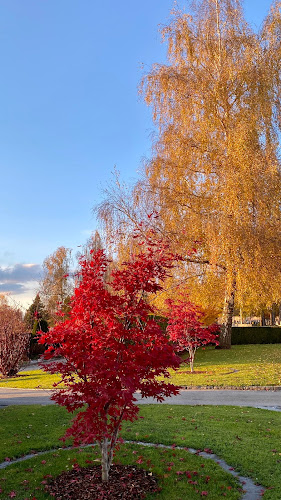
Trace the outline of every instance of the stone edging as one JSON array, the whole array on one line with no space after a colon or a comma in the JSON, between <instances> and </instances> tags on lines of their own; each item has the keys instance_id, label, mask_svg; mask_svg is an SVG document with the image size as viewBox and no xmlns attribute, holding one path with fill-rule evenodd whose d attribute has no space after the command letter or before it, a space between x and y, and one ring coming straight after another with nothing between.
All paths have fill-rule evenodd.
<instances>
[{"instance_id":1,"label":"stone edging","mask_svg":"<svg viewBox=\"0 0 281 500\"><path fill-rule=\"evenodd\" d=\"M249 390L256 391L269 391L276 392L281 391L281 386L245 386L241 387L235 386L206 386L198 385L200 386L183 385L179 385L180 390L234 390L249 391ZM16 387L4 386L0 386L0 389L18 390L27 391L39 391L52 392L54 388L44 388L40 387L36 388L26 388Z\"/></svg>"}]
</instances>

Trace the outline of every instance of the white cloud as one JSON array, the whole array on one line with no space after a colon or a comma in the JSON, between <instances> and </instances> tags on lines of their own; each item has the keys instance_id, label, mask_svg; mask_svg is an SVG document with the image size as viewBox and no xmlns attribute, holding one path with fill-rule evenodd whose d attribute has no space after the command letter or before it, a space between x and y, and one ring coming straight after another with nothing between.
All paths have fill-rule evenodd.
<instances>
[{"instance_id":1,"label":"white cloud","mask_svg":"<svg viewBox=\"0 0 281 500\"><path fill-rule=\"evenodd\" d=\"M39 280L42 270L41 266L37 264L16 264L15 266L9 267L4 268L0 266L0 285L5 285L21 284L26 283L30 281L35 281Z\"/></svg>"},{"instance_id":2,"label":"white cloud","mask_svg":"<svg viewBox=\"0 0 281 500\"><path fill-rule=\"evenodd\" d=\"M28 307L32 301L38 289L38 282L41 278L42 268L39 264L28 263L26 264L15 264L14 266L6 267L0 267L0 293L6 294L11 300L11 301L24 308Z\"/></svg>"}]
</instances>

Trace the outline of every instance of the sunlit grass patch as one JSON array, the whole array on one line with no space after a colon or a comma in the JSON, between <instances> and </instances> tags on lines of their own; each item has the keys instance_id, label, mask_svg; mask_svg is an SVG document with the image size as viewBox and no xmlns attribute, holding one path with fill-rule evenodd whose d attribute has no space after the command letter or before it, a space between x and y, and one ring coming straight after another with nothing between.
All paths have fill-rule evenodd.
<instances>
[{"instance_id":1,"label":"sunlit grass patch","mask_svg":"<svg viewBox=\"0 0 281 500\"><path fill-rule=\"evenodd\" d=\"M262 345L256 344L254 345L240 345L234 346L229 350L217 350L213 347L208 347L204 350L200 348L196 354L194 368L194 373L190 373L189 364L183 362L178 372L171 371L171 382L183 386L198 387L223 387L272 386L281 386L281 344L270 344ZM39 388L44 389L51 389L54 383L59 380L59 375L54 375L38 370L32 370L28 371L21 371L18 376L5 379L0 379L0 387L28 388L31 389Z\"/></svg>"},{"instance_id":2,"label":"sunlit grass patch","mask_svg":"<svg viewBox=\"0 0 281 500\"><path fill-rule=\"evenodd\" d=\"M229 350L218 350L213 347L199 350L196 354L194 366L194 373L190 373L189 364L184 362L178 371L171 371L171 382L183 386L189 386L194 387L198 386L209 387L225 387L270 386L281 385L281 344L273 344L271 345L245 345L234 346Z\"/></svg>"},{"instance_id":3,"label":"sunlit grass patch","mask_svg":"<svg viewBox=\"0 0 281 500\"><path fill-rule=\"evenodd\" d=\"M233 386L237 387L258 386L277 386L281 385L281 344L270 344L262 345L256 344L254 345L240 345L234 346L229 350L217 350L213 347L208 347L204 350L200 348L196 354L194 368L194 373L190 373L189 364L183 362L178 372L171 371L171 382L177 385L195 387L199 386L206 387L229 387ZM39 388L44 389L51 389L54 383L59 381L59 375L53 375L41 370L32 370L28 371L21 371L18 376L6 379L0 378L0 387L26 388L33 389Z\"/></svg>"},{"instance_id":4,"label":"sunlit grass patch","mask_svg":"<svg viewBox=\"0 0 281 500\"><path fill-rule=\"evenodd\" d=\"M15 377L3 378L0 377L0 387L20 388L25 389L38 389L36 388L44 389L48 389L52 388L53 384L59 381L59 375L54 374L50 374L40 369L27 371L29 370L20 371Z\"/></svg>"}]
</instances>

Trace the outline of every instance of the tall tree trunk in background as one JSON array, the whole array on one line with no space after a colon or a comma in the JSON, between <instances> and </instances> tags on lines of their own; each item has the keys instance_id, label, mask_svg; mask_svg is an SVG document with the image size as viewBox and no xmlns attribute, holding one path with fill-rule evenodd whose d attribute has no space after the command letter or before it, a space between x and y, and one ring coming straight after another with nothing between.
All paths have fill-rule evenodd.
<instances>
[{"instance_id":1,"label":"tall tree trunk in background","mask_svg":"<svg viewBox=\"0 0 281 500\"><path fill-rule=\"evenodd\" d=\"M241 326L243 323L243 312L241 307L240 309L240 322Z\"/></svg>"},{"instance_id":2,"label":"tall tree trunk in background","mask_svg":"<svg viewBox=\"0 0 281 500\"><path fill-rule=\"evenodd\" d=\"M265 315L264 310L261 314L261 326L265 326L266 324L265 319Z\"/></svg>"},{"instance_id":3,"label":"tall tree trunk in background","mask_svg":"<svg viewBox=\"0 0 281 500\"><path fill-rule=\"evenodd\" d=\"M236 282L235 277L232 277L226 290L223 310L222 315L222 321L220 330L219 343L218 348L225 349L230 349L231 347L232 320L233 316L234 306L235 291L236 287Z\"/></svg>"},{"instance_id":4,"label":"tall tree trunk in background","mask_svg":"<svg viewBox=\"0 0 281 500\"><path fill-rule=\"evenodd\" d=\"M275 316L276 318L275 309L275 303L274 305L273 303L272 308L270 312L270 325L273 326L275 325Z\"/></svg>"}]
</instances>

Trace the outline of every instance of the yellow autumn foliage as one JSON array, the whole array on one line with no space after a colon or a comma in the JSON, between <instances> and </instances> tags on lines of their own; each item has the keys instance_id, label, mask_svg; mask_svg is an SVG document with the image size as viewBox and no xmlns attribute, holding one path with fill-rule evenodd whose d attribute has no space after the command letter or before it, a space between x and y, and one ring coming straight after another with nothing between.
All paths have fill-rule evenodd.
<instances>
[{"instance_id":1,"label":"yellow autumn foliage","mask_svg":"<svg viewBox=\"0 0 281 500\"><path fill-rule=\"evenodd\" d=\"M159 215L151 220L153 227L170 242L172 248L186 259L174 272L167 286L167 291L156 298L157 305L164 310L165 296L176 295L177 286L185 287L193 300L204 308L207 317L221 316L222 325L220 342L222 347L230 347L231 326L234 303L239 307L277 302L281 300L281 182L279 137L281 121L281 24L280 1L274 3L259 32L255 32L245 20L240 0L196 0L187 14L174 9L171 22L162 29L163 40L167 45L167 64L155 64L143 78L140 90L146 103L151 107L157 132L154 142L152 157L146 162L144 174L127 198L113 190L99 212L107 227L107 233L113 235L113 228L121 228L128 236L133 225L153 210ZM196 253L190 252L195 247Z\"/></svg>"}]
</instances>

